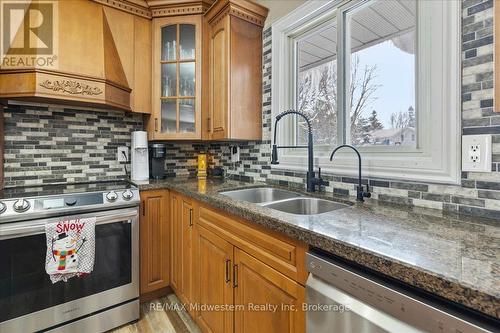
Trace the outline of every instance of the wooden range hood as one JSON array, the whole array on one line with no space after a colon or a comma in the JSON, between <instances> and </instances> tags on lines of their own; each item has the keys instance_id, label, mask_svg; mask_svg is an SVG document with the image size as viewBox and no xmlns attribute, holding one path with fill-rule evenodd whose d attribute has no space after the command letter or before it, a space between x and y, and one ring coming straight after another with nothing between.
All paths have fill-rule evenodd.
<instances>
[{"instance_id":1,"label":"wooden range hood","mask_svg":"<svg viewBox=\"0 0 500 333\"><path fill-rule=\"evenodd\" d=\"M56 42L54 67L49 66L15 67L5 66L5 61L0 68L0 99L18 99L27 101L116 108L116 109L131 110L131 95L134 73L134 50L134 17L130 15L126 18L132 20L130 24L126 24L120 12L92 1L84 0L74 0L70 1L59 1L55 13L58 18L54 36ZM17 38L22 35L22 28L18 34ZM9 49L7 56L12 55Z\"/></svg>"}]
</instances>

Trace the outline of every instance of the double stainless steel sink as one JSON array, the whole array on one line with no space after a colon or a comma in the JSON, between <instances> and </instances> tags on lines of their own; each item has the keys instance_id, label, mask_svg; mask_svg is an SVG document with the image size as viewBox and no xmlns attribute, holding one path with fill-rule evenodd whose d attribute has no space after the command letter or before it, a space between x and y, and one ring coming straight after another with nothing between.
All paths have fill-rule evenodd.
<instances>
[{"instance_id":1,"label":"double stainless steel sink","mask_svg":"<svg viewBox=\"0 0 500 333\"><path fill-rule=\"evenodd\" d=\"M229 191L219 193L235 200L239 200L252 203L287 213L297 215L314 215L321 214L348 207L349 205L322 199L309 197L293 192L285 190L267 187L263 187L261 188L253 188Z\"/></svg>"},{"instance_id":2,"label":"double stainless steel sink","mask_svg":"<svg viewBox=\"0 0 500 333\"><path fill-rule=\"evenodd\" d=\"M265 187L261 188L253 188L221 192L222 194L231 198L231 199L244 201L257 204L262 204L288 199L300 197L300 194L280 189L270 188Z\"/></svg>"}]
</instances>

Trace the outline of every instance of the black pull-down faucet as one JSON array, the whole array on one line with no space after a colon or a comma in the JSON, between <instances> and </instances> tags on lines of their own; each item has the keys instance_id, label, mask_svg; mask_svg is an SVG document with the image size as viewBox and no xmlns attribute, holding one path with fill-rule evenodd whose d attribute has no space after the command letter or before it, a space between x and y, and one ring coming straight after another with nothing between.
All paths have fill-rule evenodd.
<instances>
[{"instance_id":1,"label":"black pull-down faucet","mask_svg":"<svg viewBox=\"0 0 500 333\"><path fill-rule=\"evenodd\" d=\"M321 177L321 168L319 168L319 173L317 178L315 175L313 161L314 156L313 153L313 139L311 123L308 117L304 113L294 110L288 110L283 112L276 116L275 124L274 139L274 143L272 147L272 153L271 164L275 165L279 164L278 159L278 154L277 150L283 148L297 148L308 149L308 162L307 183L306 188L308 192L315 192L316 186L328 186L330 182L324 181ZM277 126L278 123L285 115L295 114L302 117L306 121L308 129L308 142L307 146L276 146Z\"/></svg>"},{"instance_id":2,"label":"black pull-down faucet","mask_svg":"<svg viewBox=\"0 0 500 333\"><path fill-rule=\"evenodd\" d=\"M369 191L369 186L367 183L366 187L366 191L364 191L362 183L361 168L362 170L361 163L361 157L359 151L354 147L350 145L342 145L335 148L330 157L330 161L332 161L334 155L339 149L344 148L349 148L353 150L357 154L358 158L358 166L359 172L358 177L357 196L357 200L363 202L365 197L370 198L371 197L371 193Z\"/></svg>"}]
</instances>

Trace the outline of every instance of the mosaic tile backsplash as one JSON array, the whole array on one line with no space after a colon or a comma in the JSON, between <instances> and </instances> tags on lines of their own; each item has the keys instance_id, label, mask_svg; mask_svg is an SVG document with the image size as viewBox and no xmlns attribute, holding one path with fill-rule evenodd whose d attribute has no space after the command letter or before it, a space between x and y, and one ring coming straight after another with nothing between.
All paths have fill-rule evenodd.
<instances>
[{"instance_id":1,"label":"mosaic tile backsplash","mask_svg":"<svg viewBox=\"0 0 500 333\"><path fill-rule=\"evenodd\" d=\"M113 111L104 111L78 110L48 106L29 106L9 105L4 113L5 119L5 151L4 156L5 186L28 185L49 183L74 182L125 178L125 165L117 162L116 153L118 146L130 146L130 131L143 129L142 115Z\"/></svg>"},{"instance_id":2,"label":"mosaic tile backsplash","mask_svg":"<svg viewBox=\"0 0 500 333\"><path fill-rule=\"evenodd\" d=\"M116 146L130 145L130 131L142 128L142 116L118 112L80 111L48 107L25 107L11 106L6 111L6 151L5 172L7 185L37 184L58 181L71 181L119 178L125 176L123 165L116 163ZM462 89L462 134L493 134L493 154L492 173L463 173L461 186L418 183L389 179L363 179L364 184L370 183L374 199L416 206L427 207L500 219L500 114L493 111L493 0L463 0L462 25L463 38L462 53L463 76ZM241 163L231 164L228 143L193 144L189 143L167 143L167 156L166 167L168 175L195 175L198 156L199 151L206 151L211 155L210 166L223 166L230 178L248 181L258 181L296 188L305 188L305 173L271 169L270 164L271 122L271 29L267 29L263 36L263 141L239 143ZM324 174L324 178L331 182L326 191L342 195L355 195L355 178Z\"/></svg>"}]
</instances>

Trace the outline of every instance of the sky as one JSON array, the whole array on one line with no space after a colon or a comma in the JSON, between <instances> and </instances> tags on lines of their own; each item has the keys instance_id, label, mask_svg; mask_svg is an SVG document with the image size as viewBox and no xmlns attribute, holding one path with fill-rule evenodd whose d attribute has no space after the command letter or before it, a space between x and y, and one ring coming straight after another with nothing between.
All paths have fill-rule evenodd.
<instances>
[{"instance_id":1,"label":"sky","mask_svg":"<svg viewBox=\"0 0 500 333\"><path fill-rule=\"evenodd\" d=\"M377 65L377 74L376 83L382 86L376 92L378 99L371 104L368 109L370 114L373 109L377 111L380 120L383 124L385 128L390 128L390 116L393 112L406 111L411 104L416 110L415 103L415 58L413 54L406 53L398 48L390 41L381 43L357 52L359 59L361 68L367 66ZM364 114L365 117L369 115Z\"/></svg>"}]
</instances>

